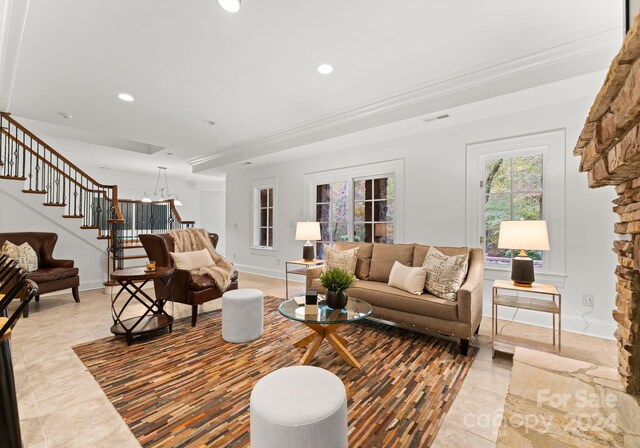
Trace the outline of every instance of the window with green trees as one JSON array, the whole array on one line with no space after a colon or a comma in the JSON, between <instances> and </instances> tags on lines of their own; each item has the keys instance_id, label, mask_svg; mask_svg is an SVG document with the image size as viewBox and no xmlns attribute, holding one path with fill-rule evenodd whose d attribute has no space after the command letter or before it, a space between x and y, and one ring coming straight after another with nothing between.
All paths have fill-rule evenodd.
<instances>
[{"instance_id":1,"label":"window with green trees","mask_svg":"<svg viewBox=\"0 0 640 448\"><path fill-rule=\"evenodd\" d=\"M484 212L484 235L485 263L494 265L510 264L512 255L510 250L498 248L500 222L507 220L538 220L543 219L543 153L519 155L509 157L492 158L484 161L484 178L481 185L484 192L483 202ZM542 267L543 260L541 251L528 251L529 256L534 260L534 264L538 267Z\"/></svg>"}]
</instances>

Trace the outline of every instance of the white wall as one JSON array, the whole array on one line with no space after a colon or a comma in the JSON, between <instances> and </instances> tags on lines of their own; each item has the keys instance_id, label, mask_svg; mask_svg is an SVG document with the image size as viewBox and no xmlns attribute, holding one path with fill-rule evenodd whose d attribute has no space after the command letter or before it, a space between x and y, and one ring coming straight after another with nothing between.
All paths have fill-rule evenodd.
<instances>
[{"instance_id":1,"label":"white wall","mask_svg":"<svg viewBox=\"0 0 640 448\"><path fill-rule=\"evenodd\" d=\"M0 232L11 232L32 231L53 232L58 234L58 242L53 253L54 257L58 259L73 259L80 272L80 290L96 289L101 288L106 279L107 263L106 241L97 239L97 229L85 230L80 229L81 219L62 219L62 209L55 207L42 207L42 196L21 193L22 183L17 181L2 180L0 186Z\"/></svg>"},{"instance_id":2,"label":"white wall","mask_svg":"<svg viewBox=\"0 0 640 448\"><path fill-rule=\"evenodd\" d=\"M219 236L217 251L224 256L226 247L225 212L225 205L226 195L224 190L218 190L216 191L200 191L200 218L198 226L206 229L210 232L217 233Z\"/></svg>"},{"instance_id":3,"label":"white wall","mask_svg":"<svg viewBox=\"0 0 640 448\"><path fill-rule=\"evenodd\" d=\"M585 175L578 172L579 160L572 156L572 149L593 99L582 99L514 113L391 140L382 141L335 152L324 153L298 160L267 166L230 169L227 173L227 255L242 269L282 277L284 260L300 258L301 243L294 240L295 221L310 218L304 208L304 174L395 159L405 160L405 185L404 242L458 246L465 245L466 215L465 180L466 144L563 128L566 132L566 279L558 284L563 295L563 329L611 338L615 327L611 316L615 295L615 256L611 250L615 217L610 208L614 193L612 188L588 190ZM266 177L278 178L276 251L270 256L252 254L249 248L251 241L251 182ZM587 315L588 329L581 316L581 298L583 293L595 294L595 308ZM518 320L546 325L551 322L546 314L543 321L538 314L519 312ZM490 315L490 281L485 281L484 314ZM501 317L510 318L505 312Z\"/></svg>"}]
</instances>

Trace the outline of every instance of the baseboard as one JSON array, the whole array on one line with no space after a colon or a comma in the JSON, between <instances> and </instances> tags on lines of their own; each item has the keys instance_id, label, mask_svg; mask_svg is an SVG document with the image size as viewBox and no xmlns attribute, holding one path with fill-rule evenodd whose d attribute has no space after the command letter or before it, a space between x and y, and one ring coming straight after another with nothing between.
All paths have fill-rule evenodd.
<instances>
[{"instance_id":1,"label":"baseboard","mask_svg":"<svg viewBox=\"0 0 640 448\"><path fill-rule=\"evenodd\" d=\"M604 339L615 340L614 333L617 327L614 321L610 322L593 319L588 319L587 317L563 313L562 320L562 331L602 338ZM515 322L537 326L545 328L552 328L551 315L546 313L538 313L525 310L520 310L513 321ZM501 308L500 311L500 319L503 321L512 319L513 313ZM484 304L483 311L483 316L491 318L491 304Z\"/></svg>"}]
</instances>

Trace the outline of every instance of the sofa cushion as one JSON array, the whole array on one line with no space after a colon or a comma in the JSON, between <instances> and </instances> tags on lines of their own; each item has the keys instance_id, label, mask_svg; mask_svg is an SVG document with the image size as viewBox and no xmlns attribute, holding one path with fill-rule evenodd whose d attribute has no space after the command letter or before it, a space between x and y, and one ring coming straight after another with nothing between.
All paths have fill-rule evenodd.
<instances>
[{"instance_id":1,"label":"sofa cushion","mask_svg":"<svg viewBox=\"0 0 640 448\"><path fill-rule=\"evenodd\" d=\"M469 253L468 255L468 248L464 254L448 256L444 254L432 246L428 252L424 262L424 266L427 270L426 289L431 293L441 298L453 301L457 299L457 292L460 288L467 274Z\"/></svg>"},{"instance_id":2,"label":"sofa cushion","mask_svg":"<svg viewBox=\"0 0 640 448\"><path fill-rule=\"evenodd\" d=\"M353 287L348 289L348 296L361 299L369 303L373 306L442 319L452 321L457 321L457 302L445 300L434 296L430 294L415 295L379 282L367 281L358 280Z\"/></svg>"},{"instance_id":3,"label":"sofa cushion","mask_svg":"<svg viewBox=\"0 0 640 448\"><path fill-rule=\"evenodd\" d=\"M44 283L61 279L72 278L78 276L79 270L78 268L42 268L35 271L30 272L27 276L27 278L33 281L37 284Z\"/></svg>"},{"instance_id":4,"label":"sofa cushion","mask_svg":"<svg viewBox=\"0 0 640 448\"><path fill-rule=\"evenodd\" d=\"M393 266L389 278L388 285L416 295L421 295L423 292L427 273L425 267L408 267L396 261Z\"/></svg>"},{"instance_id":5,"label":"sofa cushion","mask_svg":"<svg viewBox=\"0 0 640 448\"><path fill-rule=\"evenodd\" d=\"M204 275L192 274L189 289L193 291L201 291L207 289L216 287L215 281L210 277Z\"/></svg>"},{"instance_id":6,"label":"sofa cushion","mask_svg":"<svg viewBox=\"0 0 640 448\"><path fill-rule=\"evenodd\" d=\"M406 266L412 266L414 248L415 244L392 244L374 243L368 280L388 283L391 268L396 260Z\"/></svg>"},{"instance_id":7,"label":"sofa cushion","mask_svg":"<svg viewBox=\"0 0 640 448\"><path fill-rule=\"evenodd\" d=\"M415 244L412 267L422 266L426 257L428 251L431 246ZM470 250L466 247L451 247L433 246L442 253L448 256L461 255L466 253Z\"/></svg>"},{"instance_id":8,"label":"sofa cushion","mask_svg":"<svg viewBox=\"0 0 640 448\"><path fill-rule=\"evenodd\" d=\"M325 255L325 263L324 268L325 270L334 268L338 268L351 274L355 274L357 259L357 254L360 248L356 247L345 250L341 250L325 245L324 253Z\"/></svg>"},{"instance_id":9,"label":"sofa cushion","mask_svg":"<svg viewBox=\"0 0 640 448\"><path fill-rule=\"evenodd\" d=\"M372 243L342 242L336 242L335 247L339 250L346 250L358 247L357 259L355 271L356 278L365 280L368 278L369 274L371 260L373 247Z\"/></svg>"}]
</instances>

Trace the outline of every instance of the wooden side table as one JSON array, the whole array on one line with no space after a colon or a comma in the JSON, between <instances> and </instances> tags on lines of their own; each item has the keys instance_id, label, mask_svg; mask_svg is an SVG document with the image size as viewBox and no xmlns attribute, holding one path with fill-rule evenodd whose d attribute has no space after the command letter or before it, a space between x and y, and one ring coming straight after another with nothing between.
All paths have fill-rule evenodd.
<instances>
[{"instance_id":1,"label":"wooden side table","mask_svg":"<svg viewBox=\"0 0 640 448\"><path fill-rule=\"evenodd\" d=\"M116 281L121 285L121 289L112 299L111 305L112 317L114 323L110 331L115 335L124 335L129 346L132 342L134 336L151 333L168 327L171 333L174 318L163 309L167 301L171 299L171 279L174 271L173 267L159 267L154 271L148 272L143 267L118 270L114 271L111 275L112 280ZM153 298L143 291L143 287L151 280L159 279L164 284L165 294L160 297ZM145 312L140 316L123 319L124 310L135 300L146 308ZM124 291L130 296L119 306L117 302Z\"/></svg>"},{"instance_id":2,"label":"wooden side table","mask_svg":"<svg viewBox=\"0 0 640 448\"><path fill-rule=\"evenodd\" d=\"M493 356L497 351L513 354L517 346L550 352L560 353L561 348L561 295L554 285L535 283L530 287L516 286L511 280L495 280L492 289L492 334ZM498 334L498 306L530 310L552 314L552 344L547 344L518 337ZM519 292L544 296L544 298L520 297ZM556 345L556 315L558 332Z\"/></svg>"},{"instance_id":3,"label":"wooden side table","mask_svg":"<svg viewBox=\"0 0 640 448\"><path fill-rule=\"evenodd\" d=\"M302 275L306 277L306 273L307 269L311 267L323 265L325 260L316 259L312 260L305 260L301 259L299 260L294 260L286 261L285 266L286 287L285 300L289 300L289 290L288 286L289 278L288 280L289 274L296 275ZM296 266L303 266L301 267L295 267ZM291 264L293 267L290 267Z\"/></svg>"}]
</instances>

